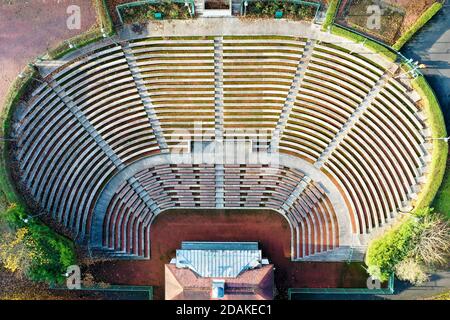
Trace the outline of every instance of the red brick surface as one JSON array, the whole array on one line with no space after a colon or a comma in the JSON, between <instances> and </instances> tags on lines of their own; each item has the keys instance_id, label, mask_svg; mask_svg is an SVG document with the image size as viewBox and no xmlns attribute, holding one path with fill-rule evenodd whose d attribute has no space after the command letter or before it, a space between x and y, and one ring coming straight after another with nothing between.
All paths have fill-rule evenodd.
<instances>
[{"instance_id":1,"label":"red brick surface","mask_svg":"<svg viewBox=\"0 0 450 320\"><path fill-rule=\"evenodd\" d=\"M105 262L92 267L90 271L98 281L102 281L113 284L146 285L155 285L155 299L162 299L164 295L164 264L169 262L175 255L175 250L181 247L181 241L258 241L263 252L263 257L267 257L275 266L275 283L281 297L285 297L287 288L292 287L363 287L366 283L366 273L360 264L334 263L303 263L290 261L290 230L288 224L280 214L270 211L239 210L198 212L185 210L175 210L161 214L155 221L151 229L151 259L142 261L117 261Z\"/></svg>"}]
</instances>

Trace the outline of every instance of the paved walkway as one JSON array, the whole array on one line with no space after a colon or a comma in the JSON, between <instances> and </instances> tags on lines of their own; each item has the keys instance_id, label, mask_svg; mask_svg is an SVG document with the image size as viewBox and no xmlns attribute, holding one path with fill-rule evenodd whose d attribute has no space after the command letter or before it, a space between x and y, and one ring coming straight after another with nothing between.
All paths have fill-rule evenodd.
<instances>
[{"instance_id":1,"label":"paved walkway","mask_svg":"<svg viewBox=\"0 0 450 320\"><path fill-rule=\"evenodd\" d=\"M125 40L152 36L159 37L182 36L209 36L232 35L281 35L306 38L335 43L354 52L358 52L360 55L365 56L383 66L389 68L392 64L379 55L376 55L361 44L354 43L353 41L325 32L321 32L321 26L305 22L291 21L282 19L278 20L274 19L264 19L248 20L236 18L200 18L192 20L173 20L151 21L143 28L139 34L133 32L131 26L123 28L119 33L119 37Z\"/></svg>"},{"instance_id":2,"label":"paved walkway","mask_svg":"<svg viewBox=\"0 0 450 320\"><path fill-rule=\"evenodd\" d=\"M429 282L419 286L412 286L407 283L396 281L395 295L385 298L393 300L404 300L423 299L431 297L450 290L450 271L442 271L436 273L431 276Z\"/></svg>"}]
</instances>

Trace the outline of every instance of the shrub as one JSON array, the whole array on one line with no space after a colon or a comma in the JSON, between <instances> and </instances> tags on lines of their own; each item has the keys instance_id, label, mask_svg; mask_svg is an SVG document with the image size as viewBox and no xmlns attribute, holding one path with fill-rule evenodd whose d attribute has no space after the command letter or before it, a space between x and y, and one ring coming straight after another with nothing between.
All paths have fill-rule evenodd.
<instances>
[{"instance_id":1,"label":"shrub","mask_svg":"<svg viewBox=\"0 0 450 320\"><path fill-rule=\"evenodd\" d=\"M150 20L155 20L155 13L160 12L164 18L167 17L170 19L190 19L189 9L182 3L174 2L170 0L165 0L160 2L154 3L143 3L138 6L133 7L129 8L125 7L118 7L121 16L124 23L127 24L143 22Z\"/></svg>"},{"instance_id":2,"label":"shrub","mask_svg":"<svg viewBox=\"0 0 450 320\"><path fill-rule=\"evenodd\" d=\"M398 264L395 269L395 273L399 280L407 281L415 285L423 284L428 280L428 276L423 265L411 258L408 258Z\"/></svg>"},{"instance_id":3,"label":"shrub","mask_svg":"<svg viewBox=\"0 0 450 320\"><path fill-rule=\"evenodd\" d=\"M45 282L50 284L61 283L65 280L63 275L66 271L67 267L74 264L76 260L73 245L69 240L57 234L48 227L32 219L25 223L23 219L27 217L24 208L16 205L11 205L0 217L0 223L3 231L0 240L0 259L7 269L13 272L20 274L25 275L32 280Z\"/></svg>"},{"instance_id":4,"label":"shrub","mask_svg":"<svg viewBox=\"0 0 450 320\"><path fill-rule=\"evenodd\" d=\"M387 281L391 273L395 271L396 265L408 256L413 246L412 240L413 240L418 228L415 219L407 219L409 220L391 230L380 238L373 241L369 246L366 257L366 263L368 267L368 272L373 276L377 277L382 281ZM374 270L379 270L379 274L374 274Z\"/></svg>"},{"instance_id":5,"label":"shrub","mask_svg":"<svg viewBox=\"0 0 450 320\"><path fill-rule=\"evenodd\" d=\"M423 262L427 266L431 267L436 266L444 266L448 263L448 259L450 254L450 225L446 219L439 214L428 214L422 217L420 232L416 236L414 240L414 247L411 253L415 260Z\"/></svg>"},{"instance_id":6,"label":"shrub","mask_svg":"<svg viewBox=\"0 0 450 320\"><path fill-rule=\"evenodd\" d=\"M426 271L436 266L445 266L448 262L450 247L450 228L449 221L445 219L442 215L434 213L432 209L428 208L422 208L414 213L404 222L398 225L378 239L372 241L368 249L366 257L366 263L368 267L368 272L383 281L387 280L391 273L395 272L400 279L407 280L414 284L426 281L424 275Z\"/></svg>"}]
</instances>

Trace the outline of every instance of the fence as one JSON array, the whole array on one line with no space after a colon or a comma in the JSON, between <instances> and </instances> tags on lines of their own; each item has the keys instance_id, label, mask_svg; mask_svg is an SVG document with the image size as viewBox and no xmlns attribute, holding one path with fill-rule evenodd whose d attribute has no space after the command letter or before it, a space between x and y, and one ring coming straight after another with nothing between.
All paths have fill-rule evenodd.
<instances>
[{"instance_id":1,"label":"fence","mask_svg":"<svg viewBox=\"0 0 450 320\"><path fill-rule=\"evenodd\" d=\"M136 286L114 285L110 285L106 287L94 286L83 286L79 289L69 289L65 286L61 286L51 285L50 288L52 290L58 290L76 292L88 292L93 293L97 292L103 294L109 295L120 294L128 294L128 298L135 300L153 300L153 286ZM146 296L144 299L135 299L136 294L142 294Z\"/></svg>"},{"instance_id":2,"label":"fence","mask_svg":"<svg viewBox=\"0 0 450 320\"><path fill-rule=\"evenodd\" d=\"M390 295L394 294L394 286L395 278L392 273L388 280L387 287L378 289L360 288L292 288L288 289L288 296L290 301L293 295L322 295L327 296L336 295L340 296L351 295Z\"/></svg>"},{"instance_id":3,"label":"fence","mask_svg":"<svg viewBox=\"0 0 450 320\"><path fill-rule=\"evenodd\" d=\"M338 13L342 4L342 0L338 0L337 10L336 11L332 21L331 26L335 26L343 29L349 32L356 34L385 48L389 52L393 53L397 56L398 62L402 63L408 66L411 71L413 78L423 75L419 69L415 66L411 60L407 58L400 52L396 50L389 45L381 41L366 34L360 32L354 29L338 23L337 20Z\"/></svg>"},{"instance_id":4,"label":"fence","mask_svg":"<svg viewBox=\"0 0 450 320\"><path fill-rule=\"evenodd\" d=\"M125 23L124 22L122 15L121 10L139 7L143 5L164 3L164 1L160 0L140 0L142 1L138 1L117 5L116 7L116 11L118 15L121 24ZM194 0L170 0L170 2L175 3L181 3L189 5L190 9L191 16L195 16L195 5Z\"/></svg>"}]
</instances>

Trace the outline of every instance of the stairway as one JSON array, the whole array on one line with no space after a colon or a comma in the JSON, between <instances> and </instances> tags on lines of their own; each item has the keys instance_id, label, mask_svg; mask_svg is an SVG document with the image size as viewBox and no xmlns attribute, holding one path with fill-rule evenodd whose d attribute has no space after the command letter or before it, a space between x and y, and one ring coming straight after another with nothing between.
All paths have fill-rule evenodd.
<instances>
[{"instance_id":1,"label":"stairway","mask_svg":"<svg viewBox=\"0 0 450 320\"><path fill-rule=\"evenodd\" d=\"M154 107L152 103L139 68L135 57L131 48L128 42L121 43L121 45L128 65L140 97L149 120L151 126L159 145L161 152L168 152L168 146L163 135L161 125L159 120L155 112Z\"/></svg>"},{"instance_id":2,"label":"stairway","mask_svg":"<svg viewBox=\"0 0 450 320\"><path fill-rule=\"evenodd\" d=\"M298 63L296 72L289 90L278 121L276 127L273 132L271 141L270 146L270 151L274 153L278 151L279 143L283 132L285 128L296 99L302 81L304 77L312 55L315 42L314 40L309 40L306 44L301 58Z\"/></svg>"},{"instance_id":3,"label":"stairway","mask_svg":"<svg viewBox=\"0 0 450 320\"><path fill-rule=\"evenodd\" d=\"M389 74L383 74L371 90L342 127L330 143L324 150L314 165L316 168L320 169L326 162L331 155L354 127L360 118L371 105L382 89L388 81L389 77Z\"/></svg>"}]
</instances>

